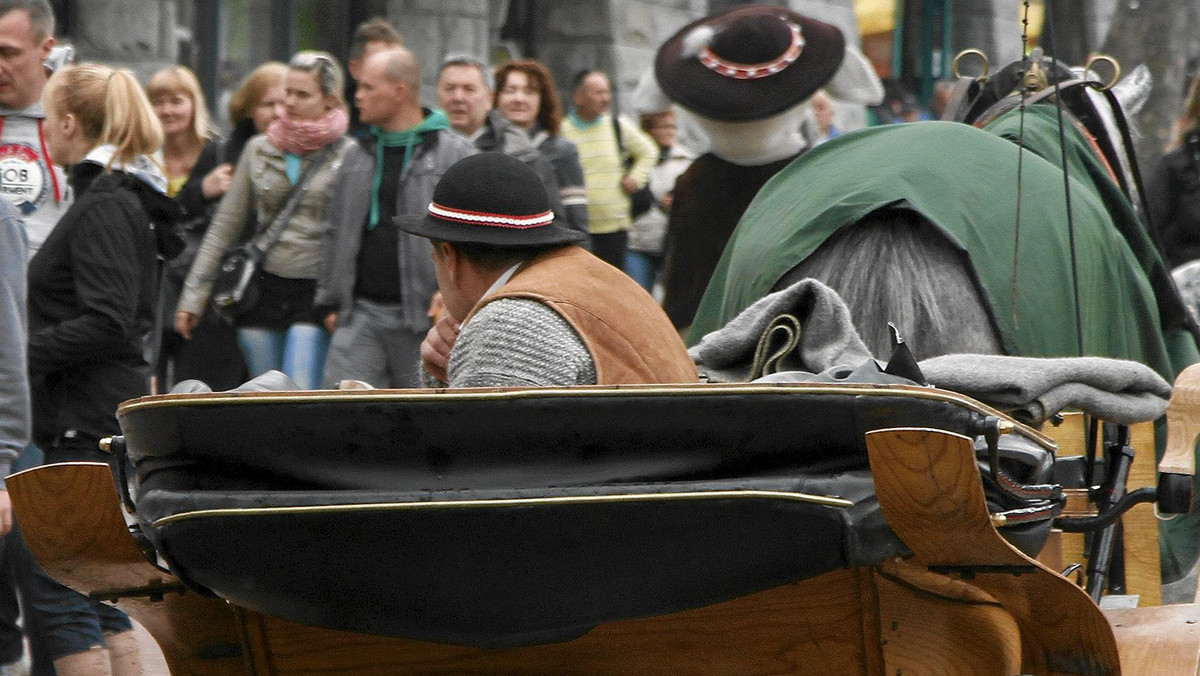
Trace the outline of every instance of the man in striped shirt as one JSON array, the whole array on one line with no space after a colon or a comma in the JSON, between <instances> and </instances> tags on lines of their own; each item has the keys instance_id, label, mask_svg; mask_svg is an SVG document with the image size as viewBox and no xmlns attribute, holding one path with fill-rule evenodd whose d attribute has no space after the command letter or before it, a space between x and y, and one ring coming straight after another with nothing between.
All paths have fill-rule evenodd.
<instances>
[{"instance_id":1,"label":"man in striped shirt","mask_svg":"<svg viewBox=\"0 0 1200 676\"><path fill-rule=\"evenodd\" d=\"M623 269L629 227L631 223L630 196L645 186L658 157L658 149L653 140L631 121L609 112L611 101L611 85L605 72L582 71L573 82L573 109L562 126L561 135L577 145L584 175L593 253L617 268Z\"/></svg>"}]
</instances>

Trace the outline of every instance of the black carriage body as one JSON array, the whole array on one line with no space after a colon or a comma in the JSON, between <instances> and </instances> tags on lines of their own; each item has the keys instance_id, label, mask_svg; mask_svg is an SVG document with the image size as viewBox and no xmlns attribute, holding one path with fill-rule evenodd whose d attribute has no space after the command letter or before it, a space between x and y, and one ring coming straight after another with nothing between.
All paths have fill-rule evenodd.
<instances>
[{"instance_id":1,"label":"black carriage body","mask_svg":"<svg viewBox=\"0 0 1200 676\"><path fill-rule=\"evenodd\" d=\"M417 391L310 392L167 395L129 402L120 409L139 521L159 552L182 580L243 606L310 625L495 648L570 639L601 623L707 605L850 566L871 565L909 552L886 524L877 506L864 440L865 431L891 427L925 427L977 438L998 413L960 395L923 387L860 385L700 385L443 392ZM1050 441L1021 427L1022 435L1049 454Z\"/></svg>"}]
</instances>

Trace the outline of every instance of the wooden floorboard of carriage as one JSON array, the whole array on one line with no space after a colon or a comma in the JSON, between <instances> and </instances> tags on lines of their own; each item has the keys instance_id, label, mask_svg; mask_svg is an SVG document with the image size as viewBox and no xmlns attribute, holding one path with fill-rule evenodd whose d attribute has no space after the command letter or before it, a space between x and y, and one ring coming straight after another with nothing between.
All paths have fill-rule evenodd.
<instances>
[{"instance_id":1,"label":"wooden floorboard of carriage","mask_svg":"<svg viewBox=\"0 0 1200 676\"><path fill-rule=\"evenodd\" d=\"M153 636L172 673L199 676L233 676L247 673L239 624L227 603L189 591L183 594L171 590L181 585L175 577L149 563L128 530L108 465L97 463L75 463L34 468L8 477L6 482L12 502L30 551L51 576L88 595L123 591L126 596L117 604ZM161 599L128 595L128 590L161 590ZM144 658L148 666L158 659L142 641Z\"/></svg>"},{"instance_id":2,"label":"wooden floorboard of carriage","mask_svg":"<svg viewBox=\"0 0 1200 676\"><path fill-rule=\"evenodd\" d=\"M877 573L881 638L885 663L884 674L921 674L929 676L1007 676L1022 672L1022 649L1019 629L1013 617L993 598L972 585L902 562L887 562L880 566Z\"/></svg>"},{"instance_id":3,"label":"wooden floorboard of carriage","mask_svg":"<svg viewBox=\"0 0 1200 676\"><path fill-rule=\"evenodd\" d=\"M1200 605L1174 605L1148 608L1106 611L1105 613L1113 627L1118 644L1124 676L1197 676L1200 672Z\"/></svg>"},{"instance_id":4,"label":"wooden floorboard of carriage","mask_svg":"<svg viewBox=\"0 0 1200 676\"><path fill-rule=\"evenodd\" d=\"M661 617L615 622L598 627L584 637L565 643L499 650L488 650L368 636L312 628L247 612L243 613L256 673L277 676L311 676L336 670L368 676L399 673L448 674L520 673L525 674L735 674L864 675L923 674L927 676L1008 676L1021 670L1021 647L1014 619L994 599L972 586L899 562L889 562L877 569L843 570L720 604Z\"/></svg>"},{"instance_id":5,"label":"wooden floorboard of carriage","mask_svg":"<svg viewBox=\"0 0 1200 676\"><path fill-rule=\"evenodd\" d=\"M1126 571L1126 593L1139 595L1139 606L1158 606L1162 603L1158 524L1152 504L1144 503L1135 506L1122 517ZM1131 443L1135 451L1134 461L1127 485L1127 491L1156 486L1155 448L1153 423L1141 423L1131 427ZM1049 567L1061 571L1076 562L1086 569L1087 563L1084 548L1084 534L1061 532L1038 559ZM1057 426L1045 425L1042 431L1055 440L1059 447L1058 456L1084 455L1085 449L1085 435L1084 416L1076 412L1065 413L1063 423Z\"/></svg>"},{"instance_id":6,"label":"wooden floorboard of carriage","mask_svg":"<svg viewBox=\"0 0 1200 676\"><path fill-rule=\"evenodd\" d=\"M334 670L366 676L405 673L436 674L484 674L507 673L536 674L663 674L708 673L719 674L882 675L878 639L866 636L859 607L864 587L874 584L869 570L844 570L707 607L659 617L614 622L597 627L584 636L566 643L493 650L369 636L313 628L263 616L247 617L248 633L258 675L293 676L324 674Z\"/></svg>"},{"instance_id":7,"label":"wooden floorboard of carriage","mask_svg":"<svg viewBox=\"0 0 1200 676\"><path fill-rule=\"evenodd\" d=\"M867 447L880 506L893 531L914 551L914 564L958 569L962 577L997 600L1012 615L1020 631L1024 672L1034 673L1117 674L1119 665L1116 643L1107 620L1083 590L1006 543L991 524L971 439L944 432L924 429L888 429L867 433Z\"/></svg>"}]
</instances>

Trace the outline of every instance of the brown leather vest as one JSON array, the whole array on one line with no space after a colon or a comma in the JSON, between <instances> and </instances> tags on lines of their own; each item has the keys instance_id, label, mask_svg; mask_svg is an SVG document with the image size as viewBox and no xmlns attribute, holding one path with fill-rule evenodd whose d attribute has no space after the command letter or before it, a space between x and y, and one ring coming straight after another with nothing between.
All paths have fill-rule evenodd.
<instances>
[{"instance_id":1,"label":"brown leather vest","mask_svg":"<svg viewBox=\"0 0 1200 676\"><path fill-rule=\"evenodd\" d=\"M683 342L658 304L631 278L577 246L567 246L543 254L522 265L509 281L495 292L481 299L471 314L487 303L502 298L521 298L535 300L553 309L573 327L594 360L598 385L698 382L697 370Z\"/></svg>"}]
</instances>

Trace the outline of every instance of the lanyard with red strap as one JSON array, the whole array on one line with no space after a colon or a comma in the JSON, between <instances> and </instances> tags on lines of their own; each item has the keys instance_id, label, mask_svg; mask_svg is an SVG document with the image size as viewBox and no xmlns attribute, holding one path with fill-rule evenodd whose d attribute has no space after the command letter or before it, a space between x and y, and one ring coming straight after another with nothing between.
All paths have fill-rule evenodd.
<instances>
[{"instance_id":1,"label":"lanyard with red strap","mask_svg":"<svg viewBox=\"0 0 1200 676\"><path fill-rule=\"evenodd\" d=\"M42 156L47 166L47 170L50 176L53 188L55 202L60 203L62 199L59 183L54 169L51 155L46 144L43 125L45 120L40 118L37 120L38 134ZM3 129L6 121L6 116L0 116L0 137L3 133Z\"/></svg>"}]
</instances>

